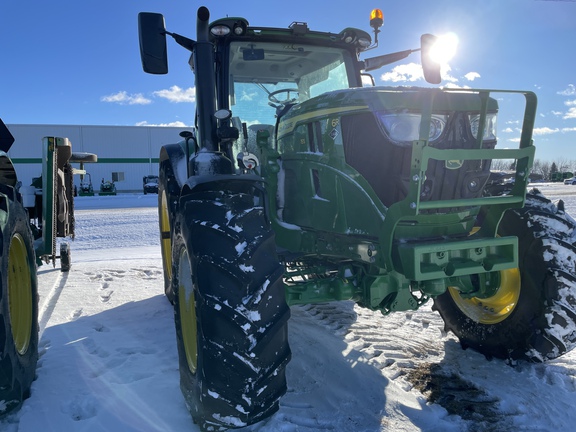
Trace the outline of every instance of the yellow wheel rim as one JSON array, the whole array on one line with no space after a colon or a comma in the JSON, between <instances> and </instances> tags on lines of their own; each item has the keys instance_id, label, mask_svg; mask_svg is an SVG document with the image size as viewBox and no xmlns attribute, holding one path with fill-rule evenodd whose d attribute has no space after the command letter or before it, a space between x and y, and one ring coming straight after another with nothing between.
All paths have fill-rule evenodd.
<instances>
[{"instance_id":1,"label":"yellow wheel rim","mask_svg":"<svg viewBox=\"0 0 576 432\"><path fill-rule=\"evenodd\" d=\"M160 225L162 248L162 256L165 272L170 280L172 276L172 264L170 230L170 224L168 210L167 198L166 194L163 189L161 194L160 213Z\"/></svg>"},{"instance_id":2,"label":"yellow wheel rim","mask_svg":"<svg viewBox=\"0 0 576 432\"><path fill-rule=\"evenodd\" d=\"M186 358L189 369L194 374L197 368L198 350L196 313L194 292L192 278L192 274L187 252L185 249L180 256L179 263L178 279L179 283L178 288L178 293L180 320L181 331Z\"/></svg>"},{"instance_id":3,"label":"yellow wheel rim","mask_svg":"<svg viewBox=\"0 0 576 432\"><path fill-rule=\"evenodd\" d=\"M26 246L24 240L20 234L15 234L12 238L10 242L8 258L8 270L7 279L10 321L12 334L15 346L18 353L22 355L26 353L30 344L33 322L32 286L31 277L31 271Z\"/></svg>"},{"instance_id":4,"label":"yellow wheel rim","mask_svg":"<svg viewBox=\"0 0 576 432\"><path fill-rule=\"evenodd\" d=\"M516 268L500 271L500 285L497 291L493 296L486 298L462 298L457 288L449 287L448 291L456 304L463 313L475 322L483 324L497 324L507 319L517 306L521 288L520 273L518 268Z\"/></svg>"}]
</instances>

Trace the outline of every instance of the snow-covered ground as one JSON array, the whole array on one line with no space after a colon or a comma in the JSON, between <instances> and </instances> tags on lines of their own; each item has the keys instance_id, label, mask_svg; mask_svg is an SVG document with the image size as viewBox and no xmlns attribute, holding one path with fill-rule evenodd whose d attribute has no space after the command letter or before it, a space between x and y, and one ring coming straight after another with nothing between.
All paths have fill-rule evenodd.
<instances>
[{"instance_id":1,"label":"snow-covered ground","mask_svg":"<svg viewBox=\"0 0 576 432\"><path fill-rule=\"evenodd\" d=\"M454 335L444 333L442 319L427 306L416 312L398 313L386 317L359 308L349 301L293 308L288 328L293 357L287 369L288 389L278 413L263 422L241 430L246 431L287 432L336 431L340 432L411 431L567 431L576 429L576 352L546 364L520 363L513 367L500 360L489 361L473 351L462 351ZM68 274L46 265L39 268L40 314L40 358L31 396L21 410L0 422L0 430L9 432L66 431L144 432L149 431L197 431L185 407L179 388L178 365L172 307L164 296L157 221L156 195L121 195L109 197L81 197L76 199L77 239L71 243L72 269ZM563 198L568 212L576 216L576 186L541 184L538 188L551 199ZM429 388L420 390L418 377L424 377Z\"/></svg>"}]
</instances>

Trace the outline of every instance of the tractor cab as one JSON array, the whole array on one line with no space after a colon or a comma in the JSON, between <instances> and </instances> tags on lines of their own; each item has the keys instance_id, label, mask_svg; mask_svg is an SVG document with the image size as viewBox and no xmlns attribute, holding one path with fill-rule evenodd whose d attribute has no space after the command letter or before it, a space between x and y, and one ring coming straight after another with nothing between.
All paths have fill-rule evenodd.
<instances>
[{"instance_id":1,"label":"tractor cab","mask_svg":"<svg viewBox=\"0 0 576 432\"><path fill-rule=\"evenodd\" d=\"M338 34L315 32L310 31L305 23L293 23L286 29L255 28L249 27L247 21L240 18L227 18L213 22L210 27L210 38L215 47L217 57L222 58L221 68L216 72L216 83L218 90L218 108L232 111L231 124L239 130L240 139L234 143L234 157L243 150L258 154L256 142L257 130L269 131L270 145L275 146L275 138L281 118L295 106L327 92L362 86L358 55L372 43L369 34L359 29L347 29Z\"/></svg>"},{"instance_id":2,"label":"tractor cab","mask_svg":"<svg viewBox=\"0 0 576 432\"><path fill-rule=\"evenodd\" d=\"M429 34L422 35L419 48L368 58L360 60L361 54L378 46L379 29L383 22L382 12L376 8L371 14L370 24L374 31L374 41L368 32L355 28L346 28L338 33L311 31L304 22L294 22L287 28L251 27L245 18L227 17L208 24L209 15L206 9L199 15L198 40L193 40L166 30L162 15L153 13L139 13L140 50L144 70L149 73L162 74L168 73L166 43L166 35L172 36L176 42L192 53L189 63L202 86L197 85L197 106L202 106L202 115L198 111L195 135L196 148L223 152L232 161L239 160L238 153L257 153L256 132L262 130L269 131L269 144L276 148L276 137L281 119L291 108L321 95L340 90L362 87L363 75L404 58L420 50L425 79L432 83L440 83L440 64L433 60L430 52L437 37ZM216 98L210 89L213 85L216 89ZM188 149L188 155L195 149Z\"/></svg>"}]
</instances>

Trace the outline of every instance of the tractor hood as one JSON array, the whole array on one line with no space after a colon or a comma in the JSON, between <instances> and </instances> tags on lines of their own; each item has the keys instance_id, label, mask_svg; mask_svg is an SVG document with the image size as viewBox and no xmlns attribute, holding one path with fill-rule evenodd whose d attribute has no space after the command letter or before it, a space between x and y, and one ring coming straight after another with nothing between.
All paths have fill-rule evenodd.
<instances>
[{"instance_id":1,"label":"tractor hood","mask_svg":"<svg viewBox=\"0 0 576 432\"><path fill-rule=\"evenodd\" d=\"M428 109L433 114L448 114L455 112L479 113L482 107L481 95L473 90L445 90L433 88L416 88L368 87L370 88L357 88L334 91L315 97L295 106L281 118L278 127L278 140L290 134L301 124L324 118L338 118L350 114L363 112L386 113L425 113ZM487 112L497 112L498 106L496 99L489 98L487 105Z\"/></svg>"}]
</instances>

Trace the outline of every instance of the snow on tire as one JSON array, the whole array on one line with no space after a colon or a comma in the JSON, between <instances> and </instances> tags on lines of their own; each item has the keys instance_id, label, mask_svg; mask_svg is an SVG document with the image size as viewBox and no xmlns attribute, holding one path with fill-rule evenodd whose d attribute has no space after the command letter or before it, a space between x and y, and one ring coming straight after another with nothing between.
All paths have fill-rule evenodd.
<instances>
[{"instance_id":1,"label":"snow on tire","mask_svg":"<svg viewBox=\"0 0 576 432\"><path fill-rule=\"evenodd\" d=\"M576 344L576 221L564 212L563 203L554 204L543 196L537 189L528 192L524 208L506 211L499 227L499 234L503 236L517 236L519 240L519 268L500 272L501 283L497 293L489 298L477 298L465 299L452 289L435 299L434 307L444 319L446 330L452 331L459 339L464 348L470 347L488 356L506 359L523 359L540 362L556 358L571 350Z\"/></svg>"},{"instance_id":2,"label":"snow on tire","mask_svg":"<svg viewBox=\"0 0 576 432\"><path fill-rule=\"evenodd\" d=\"M287 333L289 309L286 304L282 281L283 269L277 258L274 236L261 203L255 203L255 190L198 191L182 199L174 230L172 285L175 295L175 317L180 369L180 385L188 407L194 419L203 430L217 430L245 426L259 421L269 416L278 409L280 397L286 392L285 368L290 357ZM253 189L243 183L239 189Z\"/></svg>"}]
</instances>

